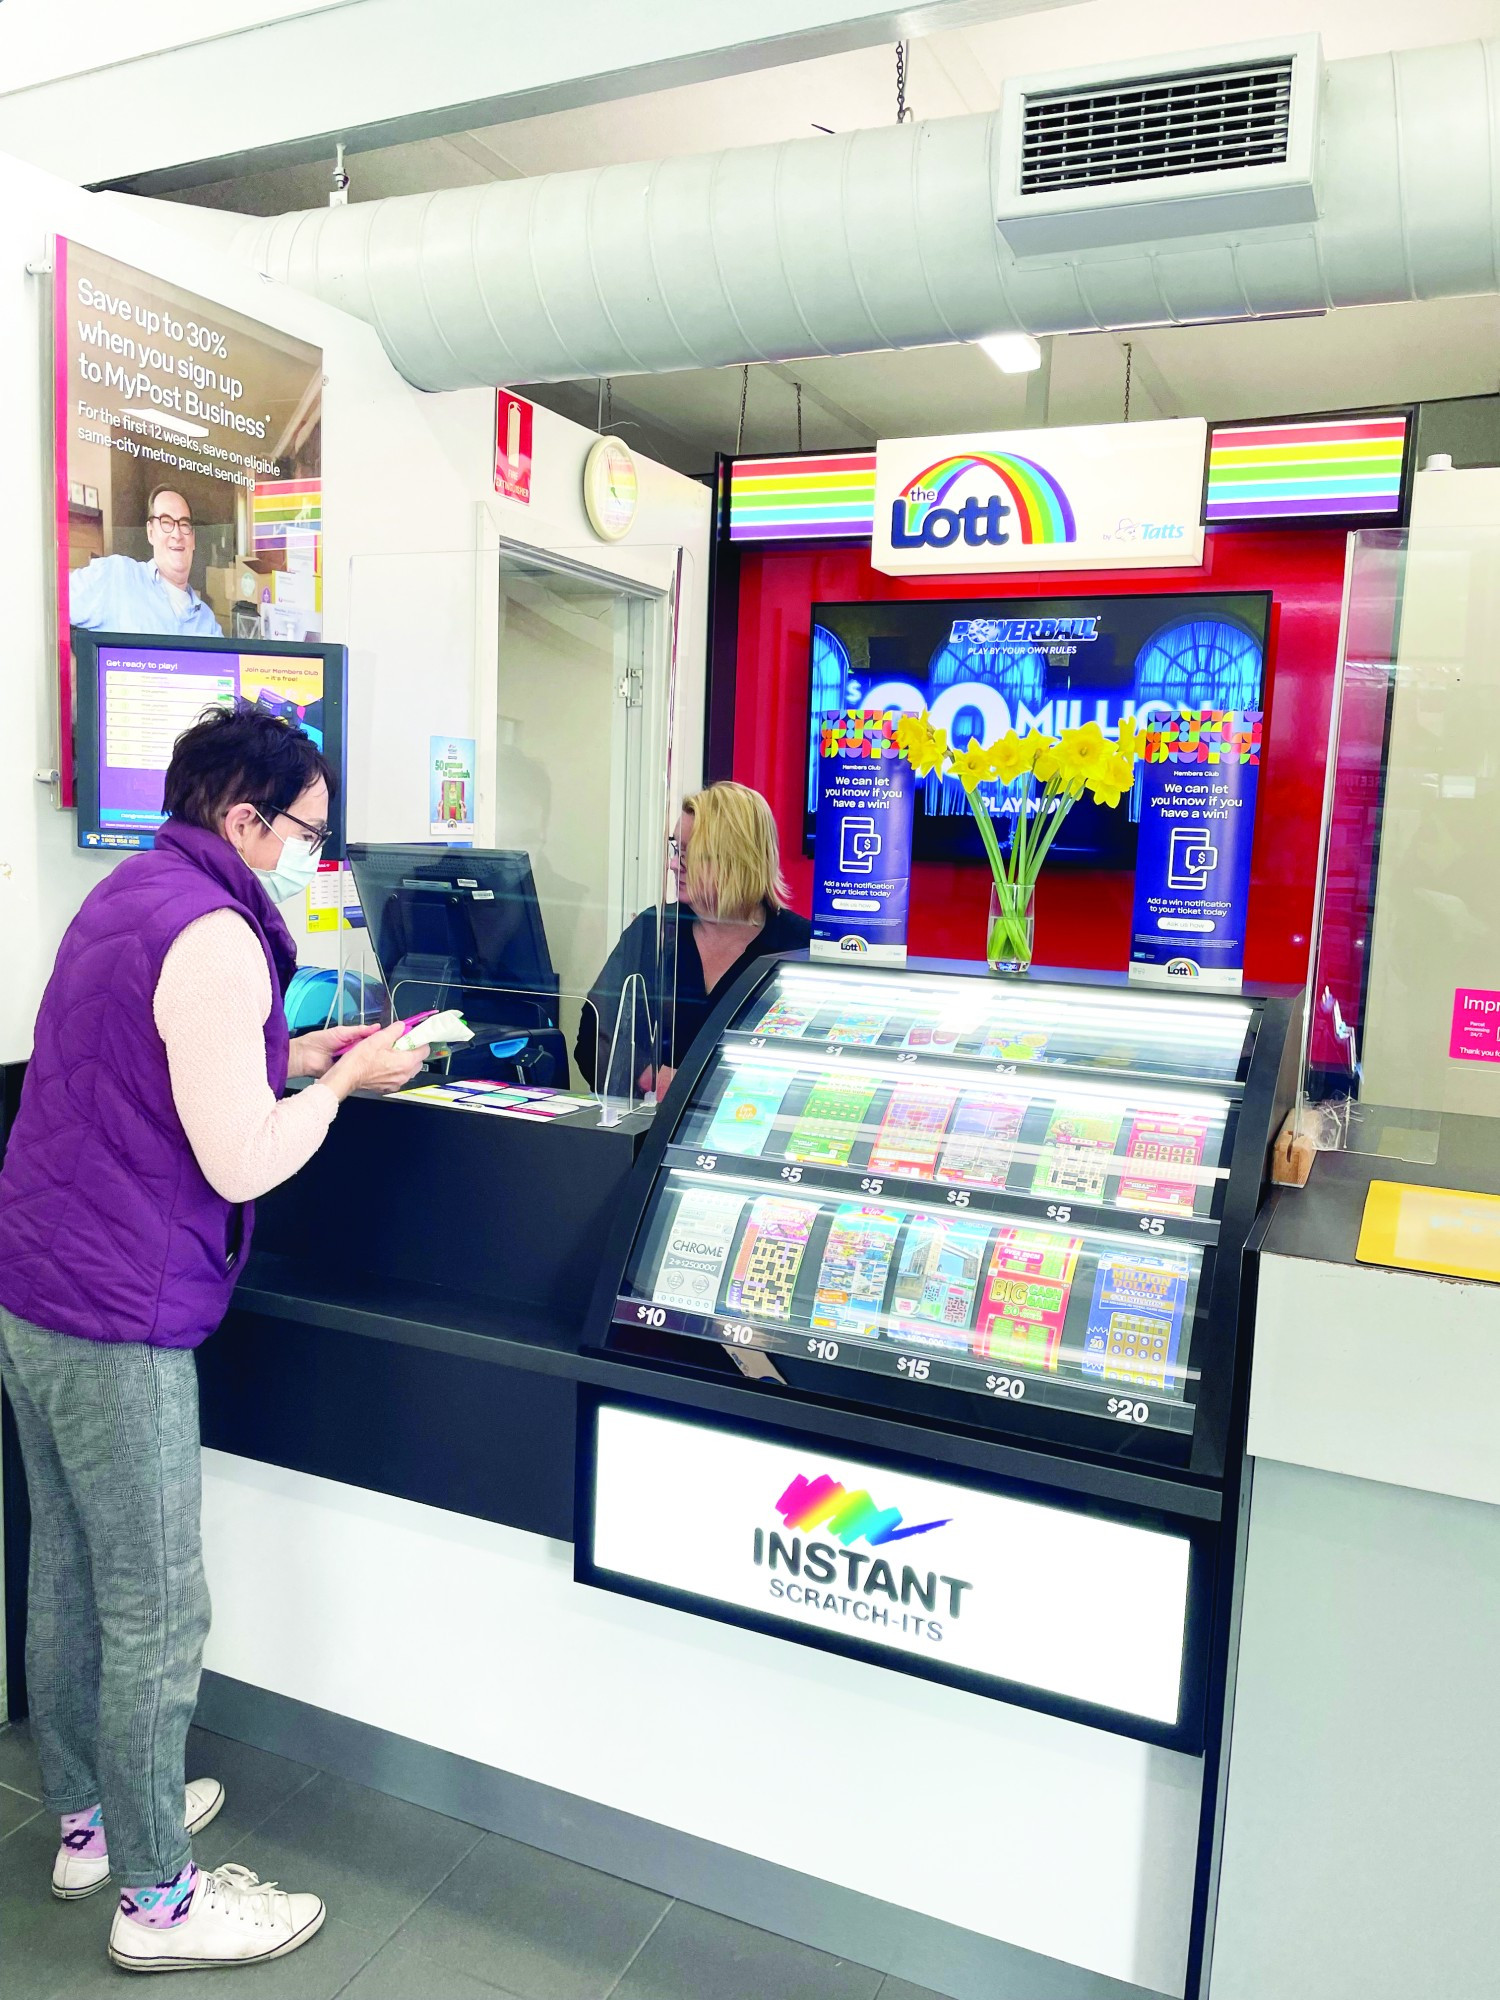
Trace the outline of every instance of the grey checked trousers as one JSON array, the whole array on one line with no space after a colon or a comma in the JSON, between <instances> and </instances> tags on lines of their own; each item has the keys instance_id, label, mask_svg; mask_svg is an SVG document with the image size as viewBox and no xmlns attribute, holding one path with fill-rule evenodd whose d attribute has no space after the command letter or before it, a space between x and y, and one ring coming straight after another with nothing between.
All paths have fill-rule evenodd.
<instances>
[{"instance_id":1,"label":"grey checked trousers","mask_svg":"<svg viewBox=\"0 0 1500 2000\"><path fill-rule=\"evenodd\" d=\"M0 1374L11 1399L29 1488L32 1522L26 1662L32 1722L40 1758L46 1807L60 1815L100 1804L114 1881L133 1888L168 1881L192 1858L184 1824L185 1746L196 1700L210 1608L201 1555L201 1468L196 1367L192 1351L93 1341L36 1328L0 1307Z\"/></svg>"}]
</instances>

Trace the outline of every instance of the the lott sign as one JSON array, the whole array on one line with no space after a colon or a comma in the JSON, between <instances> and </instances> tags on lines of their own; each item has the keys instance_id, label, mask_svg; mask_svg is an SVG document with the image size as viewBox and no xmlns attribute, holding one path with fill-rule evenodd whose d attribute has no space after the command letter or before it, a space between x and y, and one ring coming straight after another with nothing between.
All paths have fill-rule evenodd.
<instances>
[{"instance_id":1,"label":"the lott sign","mask_svg":"<svg viewBox=\"0 0 1500 2000\"><path fill-rule=\"evenodd\" d=\"M813 1642L876 1648L888 1663L931 1673L962 1672L1042 1694L1099 1706L1169 1731L1180 1724L1191 1547L1184 1536L1091 1513L866 1464L825 1449L607 1403L598 1408L593 1490L577 1566L581 1580L674 1601L683 1596Z\"/></svg>"},{"instance_id":2,"label":"the lott sign","mask_svg":"<svg viewBox=\"0 0 1500 2000\"><path fill-rule=\"evenodd\" d=\"M897 575L1197 566L1204 555L1202 514L1207 438L1204 419L880 441L877 446L872 566Z\"/></svg>"}]
</instances>

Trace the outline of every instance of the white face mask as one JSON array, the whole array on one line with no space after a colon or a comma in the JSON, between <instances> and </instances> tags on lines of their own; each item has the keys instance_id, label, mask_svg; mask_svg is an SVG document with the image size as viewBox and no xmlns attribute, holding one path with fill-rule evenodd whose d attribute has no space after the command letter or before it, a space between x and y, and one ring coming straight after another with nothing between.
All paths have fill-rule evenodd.
<instances>
[{"instance_id":1,"label":"white face mask","mask_svg":"<svg viewBox=\"0 0 1500 2000\"><path fill-rule=\"evenodd\" d=\"M281 857L276 868L251 870L270 896L277 904L287 903L307 889L316 875L318 867L318 855L310 839L282 837ZM263 815L257 814L269 831L275 832Z\"/></svg>"}]
</instances>

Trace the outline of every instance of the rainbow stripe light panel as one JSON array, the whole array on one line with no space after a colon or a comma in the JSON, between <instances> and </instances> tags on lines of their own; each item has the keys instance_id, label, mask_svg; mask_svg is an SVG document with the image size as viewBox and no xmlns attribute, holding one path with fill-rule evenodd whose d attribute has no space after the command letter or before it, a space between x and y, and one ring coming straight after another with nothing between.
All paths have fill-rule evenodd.
<instances>
[{"instance_id":1,"label":"rainbow stripe light panel","mask_svg":"<svg viewBox=\"0 0 1500 2000\"><path fill-rule=\"evenodd\" d=\"M1402 415L1216 427L1211 433L1206 506L1207 523L1357 516L1394 520L1401 508L1409 419Z\"/></svg>"},{"instance_id":2,"label":"rainbow stripe light panel","mask_svg":"<svg viewBox=\"0 0 1500 2000\"><path fill-rule=\"evenodd\" d=\"M874 451L767 459L738 459L733 462L730 480L729 540L736 541L868 540L872 532L876 457Z\"/></svg>"}]
</instances>

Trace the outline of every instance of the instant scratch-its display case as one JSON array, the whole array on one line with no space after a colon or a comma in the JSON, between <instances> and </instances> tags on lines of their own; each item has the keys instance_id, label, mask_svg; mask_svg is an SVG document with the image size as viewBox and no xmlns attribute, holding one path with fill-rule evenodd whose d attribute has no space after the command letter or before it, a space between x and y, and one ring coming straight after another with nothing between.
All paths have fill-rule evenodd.
<instances>
[{"instance_id":1,"label":"instant scratch-its display case","mask_svg":"<svg viewBox=\"0 0 1500 2000\"><path fill-rule=\"evenodd\" d=\"M1006 983L967 971L765 961L748 972L674 1087L640 1162L608 1292L596 1300L595 1338L663 1368L723 1367L722 1355L773 1385L952 1425L998 1430L1037 1446L1153 1463L1214 1481L1224 1473L1234 1404L1243 1246L1261 1200L1269 1144L1290 1100L1288 999L1190 991L1162 993L1062 974Z\"/></svg>"},{"instance_id":2,"label":"instant scratch-its display case","mask_svg":"<svg viewBox=\"0 0 1500 2000\"><path fill-rule=\"evenodd\" d=\"M583 1581L895 1668L1197 1755L1218 1754L1237 1568L1249 1306L1245 1249L1264 1195L1273 1140L1296 1094L1298 997L1133 988L1121 977L1039 971L1017 981L935 961L897 969L786 959L752 965L720 1005L657 1113L603 1256L586 1339L615 1365L581 1412L574 1573ZM912 1597L939 1587L921 1563L946 1548L970 1610L911 1639ZM868 1563L859 1542L868 1519L904 1553ZM1154 1694L1131 1681L1130 1660L1154 1661Z\"/></svg>"}]
</instances>

